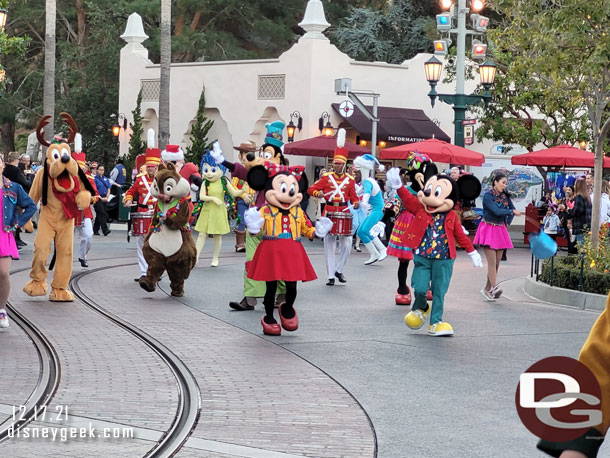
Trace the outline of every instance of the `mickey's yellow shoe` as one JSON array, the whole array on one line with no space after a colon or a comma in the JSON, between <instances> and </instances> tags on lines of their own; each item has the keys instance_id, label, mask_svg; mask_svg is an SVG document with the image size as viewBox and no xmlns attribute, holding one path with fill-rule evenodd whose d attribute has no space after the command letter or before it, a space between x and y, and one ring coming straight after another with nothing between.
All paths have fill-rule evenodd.
<instances>
[{"instance_id":1,"label":"mickey's yellow shoe","mask_svg":"<svg viewBox=\"0 0 610 458\"><path fill-rule=\"evenodd\" d=\"M452 327L449 323L443 322L439 322L429 326L428 334L432 336L454 336L454 331Z\"/></svg>"},{"instance_id":2,"label":"mickey's yellow shoe","mask_svg":"<svg viewBox=\"0 0 610 458\"><path fill-rule=\"evenodd\" d=\"M405 322L407 326L411 329L415 330L419 329L424 325L430 314L431 310L431 306L428 306L428 309L425 311L419 309L409 312L405 317Z\"/></svg>"}]
</instances>

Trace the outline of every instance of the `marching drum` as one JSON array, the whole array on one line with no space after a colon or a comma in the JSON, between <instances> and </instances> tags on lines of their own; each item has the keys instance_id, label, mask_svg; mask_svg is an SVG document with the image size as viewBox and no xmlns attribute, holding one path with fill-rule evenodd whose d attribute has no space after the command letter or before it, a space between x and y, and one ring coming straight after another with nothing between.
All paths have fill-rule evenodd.
<instances>
[{"instance_id":1,"label":"marching drum","mask_svg":"<svg viewBox=\"0 0 610 458\"><path fill-rule=\"evenodd\" d=\"M134 236L147 235L152 221L154 211L149 211L147 212L139 212L131 214L132 226L132 235Z\"/></svg>"},{"instance_id":2,"label":"marching drum","mask_svg":"<svg viewBox=\"0 0 610 458\"><path fill-rule=\"evenodd\" d=\"M330 233L334 235L343 235L348 236L352 235L352 224L353 218L351 212L329 212L325 215L333 222L333 226Z\"/></svg>"}]
</instances>

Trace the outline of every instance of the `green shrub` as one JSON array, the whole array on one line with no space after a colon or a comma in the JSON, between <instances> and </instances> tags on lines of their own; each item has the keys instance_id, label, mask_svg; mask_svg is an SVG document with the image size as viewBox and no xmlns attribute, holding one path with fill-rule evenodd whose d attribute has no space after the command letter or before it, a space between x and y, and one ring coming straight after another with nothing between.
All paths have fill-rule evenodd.
<instances>
[{"instance_id":1,"label":"green shrub","mask_svg":"<svg viewBox=\"0 0 610 458\"><path fill-rule=\"evenodd\" d=\"M579 256L569 256L565 257L554 257L552 286L575 290L579 290L580 271L581 261ZM610 274L591 269L585 266L583 272L583 284L582 291L599 294L607 295L610 290ZM541 280L547 284L551 284L551 260L546 260L542 265L541 276Z\"/></svg>"}]
</instances>

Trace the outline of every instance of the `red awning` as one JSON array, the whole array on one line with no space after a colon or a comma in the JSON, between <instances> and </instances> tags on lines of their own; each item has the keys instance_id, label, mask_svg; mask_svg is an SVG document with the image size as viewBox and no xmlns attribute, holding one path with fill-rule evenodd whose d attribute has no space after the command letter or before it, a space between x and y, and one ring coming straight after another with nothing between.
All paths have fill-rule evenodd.
<instances>
[{"instance_id":1,"label":"red awning","mask_svg":"<svg viewBox=\"0 0 610 458\"><path fill-rule=\"evenodd\" d=\"M402 145L382 150L380 154L380 159L390 160L389 159L395 160L406 159L411 152L415 151L429 156L432 161L460 165L481 166L485 161L485 157L483 154L458 146L436 139L430 139L424 141Z\"/></svg>"},{"instance_id":2,"label":"red awning","mask_svg":"<svg viewBox=\"0 0 610 458\"><path fill-rule=\"evenodd\" d=\"M312 138L285 144L284 149L284 154L323 157L333 157L335 148L337 147L337 140L336 136L320 136ZM345 146L349 153L349 158L354 158L361 155L366 154L371 152L370 149L346 141Z\"/></svg>"},{"instance_id":3,"label":"red awning","mask_svg":"<svg viewBox=\"0 0 610 458\"><path fill-rule=\"evenodd\" d=\"M578 148L568 145L561 145L547 149L513 156L510 162L514 165L545 166L554 167L594 167L594 160L595 156L593 152L584 151ZM603 168L610 168L610 158L605 157Z\"/></svg>"}]
</instances>

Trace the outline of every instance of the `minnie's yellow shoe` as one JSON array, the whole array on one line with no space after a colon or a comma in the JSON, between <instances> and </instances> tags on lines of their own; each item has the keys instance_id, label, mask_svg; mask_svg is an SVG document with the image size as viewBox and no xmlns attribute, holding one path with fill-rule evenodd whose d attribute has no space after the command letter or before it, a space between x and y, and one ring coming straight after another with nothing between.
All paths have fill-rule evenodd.
<instances>
[{"instance_id":1,"label":"minnie's yellow shoe","mask_svg":"<svg viewBox=\"0 0 610 458\"><path fill-rule=\"evenodd\" d=\"M426 311L419 309L409 312L405 317L405 322L407 326L411 329L416 330L421 328L425 323L429 316L431 311L431 307L429 305Z\"/></svg>"},{"instance_id":2,"label":"minnie's yellow shoe","mask_svg":"<svg viewBox=\"0 0 610 458\"><path fill-rule=\"evenodd\" d=\"M454 331L452 327L449 323L443 322L439 322L429 326L428 334L432 336L454 336Z\"/></svg>"}]
</instances>

